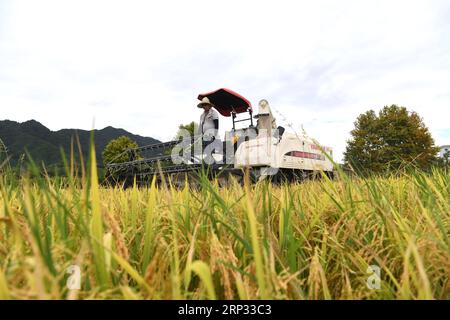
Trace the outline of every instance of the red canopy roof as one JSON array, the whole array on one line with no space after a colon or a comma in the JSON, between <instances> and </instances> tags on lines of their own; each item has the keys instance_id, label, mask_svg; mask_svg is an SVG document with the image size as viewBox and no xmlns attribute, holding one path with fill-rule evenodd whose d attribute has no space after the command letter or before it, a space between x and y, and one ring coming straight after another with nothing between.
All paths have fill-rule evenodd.
<instances>
[{"instance_id":1,"label":"red canopy roof","mask_svg":"<svg viewBox=\"0 0 450 320\"><path fill-rule=\"evenodd\" d=\"M216 110L222 115L227 117L231 116L231 112L241 113L245 112L251 108L251 103L247 99L235 92L229 89L223 88L214 91L198 95L198 99L201 100L207 96L211 103L214 104Z\"/></svg>"}]
</instances>

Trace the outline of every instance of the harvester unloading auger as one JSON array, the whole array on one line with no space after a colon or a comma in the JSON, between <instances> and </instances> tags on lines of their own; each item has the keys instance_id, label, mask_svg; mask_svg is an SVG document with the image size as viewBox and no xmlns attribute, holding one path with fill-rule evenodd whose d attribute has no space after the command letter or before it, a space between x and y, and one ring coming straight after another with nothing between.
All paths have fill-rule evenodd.
<instances>
[{"instance_id":1,"label":"harvester unloading auger","mask_svg":"<svg viewBox=\"0 0 450 320\"><path fill-rule=\"evenodd\" d=\"M199 100L207 97L221 115L232 119L232 129L226 132L224 141L216 140L203 151L199 142L203 137L195 136L126 150L130 161L119 163L106 163L106 176L110 182L124 182L129 185L135 180L140 184L148 184L156 174L158 180L164 177L170 177L172 181L178 181L190 176L195 177L202 169L210 177L215 177L223 180L233 176L238 180L242 179L244 172L248 170L253 181L265 179L270 179L275 182L288 181L299 181L323 174L333 177L332 149L318 144L308 137L286 132L284 128L276 125L276 121L266 100L260 100L258 114L254 117L251 104L247 99L229 89L222 88L215 91L198 95ZM237 129L237 123L244 123L243 127ZM253 118L258 118L255 127ZM248 115L242 119L237 116ZM151 157L145 154L151 152Z\"/></svg>"}]
</instances>

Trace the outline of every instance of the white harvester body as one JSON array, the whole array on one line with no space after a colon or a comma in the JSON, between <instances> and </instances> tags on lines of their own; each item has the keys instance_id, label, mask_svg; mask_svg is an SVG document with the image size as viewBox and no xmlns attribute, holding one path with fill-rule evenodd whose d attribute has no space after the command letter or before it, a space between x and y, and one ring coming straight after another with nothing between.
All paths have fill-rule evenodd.
<instances>
[{"instance_id":1,"label":"white harvester body","mask_svg":"<svg viewBox=\"0 0 450 320\"><path fill-rule=\"evenodd\" d=\"M243 168L247 167L256 168L281 169L289 169L303 171L333 171L332 154L332 150L330 147L320 146L307 137L298 135L293 133L285 133L276 127L276 123L275 119L272 115L270 108L266 100L262 100L259 105L259 114L256 116L258 120L257 131L256 137L251 138L239 144L234 157L234 164L235 168Z\"/></svg>"},{"instance_id":2,"label":"white harvester body","mask_svg":"<svg viewBox=\"0 0 450 320\"><path fill-rule=\"evenodd\" d=\"M282 136L280 142L277 138L264 136L255 138L241 143L235 154L235 168L254 167L265 167L293 169L312 171L333 171L333 164L325 153L332 159L332 152L331 148L316 145L315 143L304 137L289 133L286 133Z\"/></svg>"}]
</instances>

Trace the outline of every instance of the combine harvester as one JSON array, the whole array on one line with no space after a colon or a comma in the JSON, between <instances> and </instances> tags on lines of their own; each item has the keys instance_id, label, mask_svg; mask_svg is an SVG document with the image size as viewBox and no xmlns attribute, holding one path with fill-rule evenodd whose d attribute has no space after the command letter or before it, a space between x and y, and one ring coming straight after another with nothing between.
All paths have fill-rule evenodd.
<instances>
[{"instance_id":1,"label":"combine harvester","mask_svg":"<svg viewBox=\"0 0 450 320\"><path fill-rule=\"evenodd\" d=\"M268 179L276 183L286 181L291 182L300 181L318 176L322 172L332 178L333 174L332 148L320 146L308 137L286 132L284 128L276 125L276 121L266 100L260 100L259 105L259 113L254 116L251 104L248 100L231 90L223 88L215 91L198 95L200 101L206 96L221 115L232 119L232 129L226 132L224 141L216 140L204 150L196 150L201 138L197 136L130 149L125 151L129 156L129 161L121 163L106 163L106 176L109 182L131 184L135 179L140 184L148 184L156 174L158 181L164 176L174 181L184 180L188 176L194 179L200 171L205 170L210 178L218 178L220 183L225 183L231 175L241 182L245 171L248 170L253 181ZM214 153L207 152L210 147L214 146ZM237 124L244 124L242 128L237 128ZM177 148L178 152L173 152L173 148ZM257 124L253 125L256 118Z\"/></svg>"}]
</instances>

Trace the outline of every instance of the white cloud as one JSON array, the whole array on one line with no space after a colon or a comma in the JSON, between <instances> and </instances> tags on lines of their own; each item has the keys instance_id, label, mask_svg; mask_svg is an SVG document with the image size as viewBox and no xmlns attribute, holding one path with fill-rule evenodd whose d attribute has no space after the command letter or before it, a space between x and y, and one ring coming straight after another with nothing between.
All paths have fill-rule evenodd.
<instances>
[{"instance_id":1,"label":"white cloud","mask_svg":"<svg viewBox=\"0 0 450 320\"><path fill-rule=\"evenodd\" d=\"M194 1L92 1L32 0L26 1L2 1L0 8L0 106L3 118L22 121L34 118L54 130L67 127L91 128L94 116L97 129L109 125L120 127L135 133L165 140L171 138L179 124L198 119L199 111L195 106L197 94L221 87L228 87L245 95L256 105L259 99L266 98L298 128L303 124L308 133L335 149L336 159L340 159L353 122L359 113L394 103L405 106L423 116L438 144L448 144L450 89L450 4L445 1L331 1ZM229 128L231 120L222 118L221 129Z\"/></svg>"}]
</instances>

